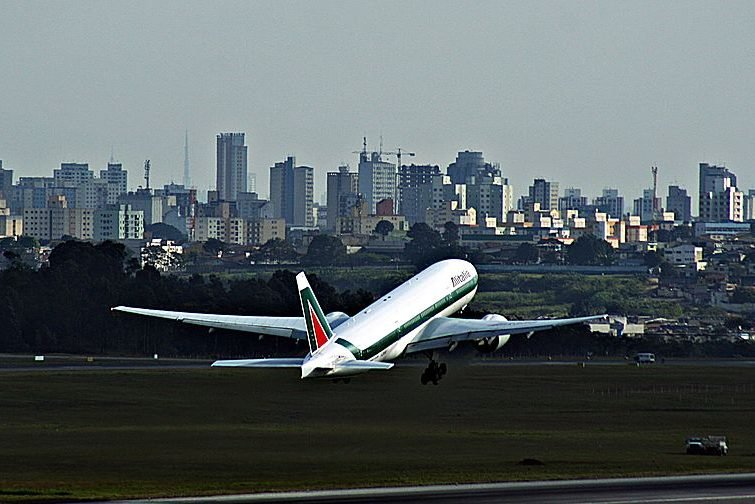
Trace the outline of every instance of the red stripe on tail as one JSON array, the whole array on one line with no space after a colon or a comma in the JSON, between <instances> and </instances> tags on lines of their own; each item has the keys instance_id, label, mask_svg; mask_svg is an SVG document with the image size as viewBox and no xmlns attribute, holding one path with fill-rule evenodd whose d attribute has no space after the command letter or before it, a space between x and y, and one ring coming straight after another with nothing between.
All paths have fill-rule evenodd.
<instances>
[{"instance_id":1,"label":"red stripe on tail","mask_svg":"<svg viewBox=\"0 0 755 504\"><path fill-rule=\"evenodd\" d=\"M313 330L314 330L316 343L318 348L322 347L328 340L328 337L315 312L311 305L309 305L310 318L311 318Z\"/></svg>"}]
</instances>

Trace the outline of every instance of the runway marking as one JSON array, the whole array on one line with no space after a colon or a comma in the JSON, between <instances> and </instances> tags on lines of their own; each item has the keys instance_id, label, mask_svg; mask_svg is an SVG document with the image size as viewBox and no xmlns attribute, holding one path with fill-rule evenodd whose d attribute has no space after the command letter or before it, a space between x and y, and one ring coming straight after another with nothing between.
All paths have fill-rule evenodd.
<instances>
[{"instance_id":1,"label":"runway marking","mask_svg":"<svg viewBox=\"0 0 755 504\"><path fill-rule=\"evenodd\" d=\"M712 496L694 497L659 498L656 499L640 498L629 500L603 500L588 502L583 503L585 504L626 504L649 503L663 503L686 502L704 502L730 500L744 500L751 501L755 500L755 494L750 494L748 495Z\"/></svg>"}]
</instances>

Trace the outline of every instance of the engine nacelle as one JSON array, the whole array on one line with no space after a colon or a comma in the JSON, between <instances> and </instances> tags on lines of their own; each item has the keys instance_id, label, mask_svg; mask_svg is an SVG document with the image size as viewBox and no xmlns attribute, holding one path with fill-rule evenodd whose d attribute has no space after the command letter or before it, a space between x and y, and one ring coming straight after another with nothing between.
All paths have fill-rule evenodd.
<instances>
[{"instance_id":1,"label":"engine nacelle","mask_svg":"<svg viewBox=\"0 0 755 504\"><path fill-rule=\"evenodd\" d=\"M488 337L475 340L475 348L482 353L491 353L498 350L508 342L510 335L508 334L504 334L500 335ZM507 321L505 317L499 314L489 314L482 317L482 320Z\"/></svg>"}]
</instances>

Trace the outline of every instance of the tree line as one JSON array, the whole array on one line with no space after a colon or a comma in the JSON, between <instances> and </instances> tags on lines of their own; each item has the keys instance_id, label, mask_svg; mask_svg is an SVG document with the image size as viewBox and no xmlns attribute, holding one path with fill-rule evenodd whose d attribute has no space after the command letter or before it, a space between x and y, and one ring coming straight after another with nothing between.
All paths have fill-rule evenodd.
<instances>
[{"instance_id":1,"label":"tree line","mask_svg":"<svg viewBox=\"0 0 755 504\"><path fill-rule=\"evenodd\" d=\"M208 329L112 312L110 308L121 305L170 310L253 315L299 316L300 308L294 272L284 270L276 271L269 280L248 279L223 281L216 277L195 275L188 278L161 274L151 266L139 267L138 261L130 257L122 244L106 241L96 245L79 241L67 241L54 248L49 257L49 266L36 270L17 262L0 273L0 352L13 352L148 355L159 353L183 355L267 354L275 350L298 351L280 346L292 343L273 338L261 340L250 334L219 331L209 336ZM309 280L324 310L353 313L373 300L373 294L362 290L339 292L315 275L309 275Z\"/></svg>"}]
</instances>

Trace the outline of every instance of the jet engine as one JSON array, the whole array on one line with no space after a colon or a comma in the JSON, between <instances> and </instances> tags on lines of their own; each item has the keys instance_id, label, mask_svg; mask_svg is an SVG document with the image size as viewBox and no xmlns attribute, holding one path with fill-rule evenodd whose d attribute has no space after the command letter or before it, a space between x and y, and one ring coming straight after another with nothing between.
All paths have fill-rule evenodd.
<instances>
[{"instance_id":1,"label":"jet engine","mask_svg":"<svg viewBox=\"0 0 755 504\"><path fill-rule=\"evenodd\" d=\"M497 351L508 342L510 336L508 333L499 335L482 338L475 341L475 348L482 353L491 353ZM481 318L483 320L504 321L508 321L505 317L499 314L488 314Z\"/></svg>"}]
</instances>

